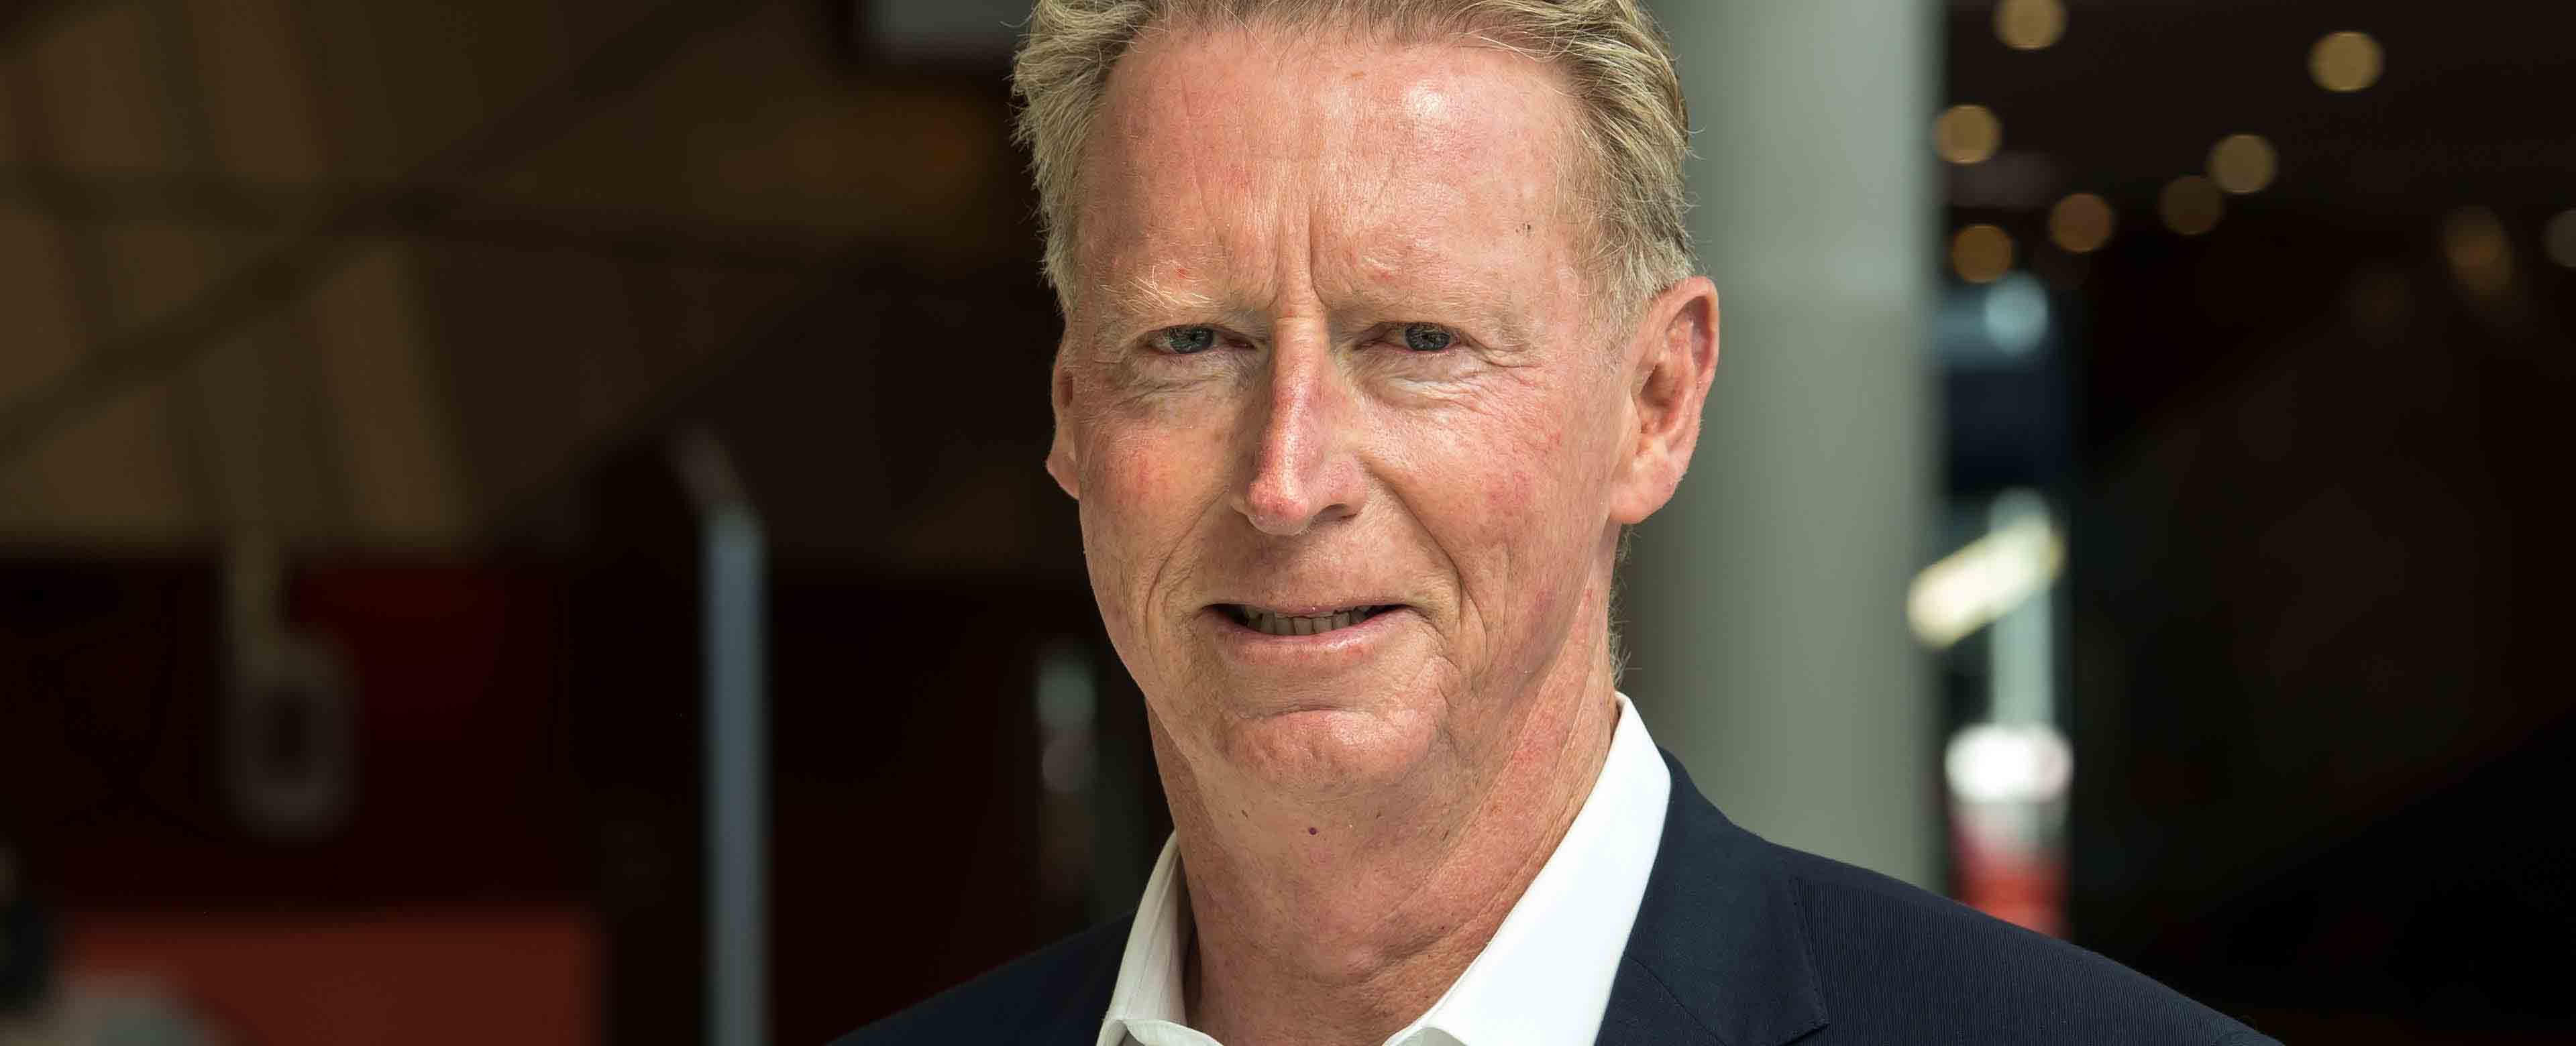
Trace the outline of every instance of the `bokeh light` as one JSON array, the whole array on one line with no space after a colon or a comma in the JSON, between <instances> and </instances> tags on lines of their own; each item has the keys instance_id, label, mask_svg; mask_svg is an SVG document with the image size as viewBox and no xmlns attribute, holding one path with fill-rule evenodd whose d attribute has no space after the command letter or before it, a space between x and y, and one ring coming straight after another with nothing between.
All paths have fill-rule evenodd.
<instances>
[{"instance_id":1,"label":"bokeh light","mask_svg":"<svg viewBox=\"0 0 2576 1046\"><path fill-rule=\"evenodd\" d=\"M2551 260L2563 267L2576 268L2576 209L2569 209L2558 214L2544 226L2543 241L2546 253Z\"/></svg>"},{"instance_id":2,"label":"bokeh light","mask_svg":"<svg viewBox=\"0 0 2576 1046\"><path fill-rule=\"evenodd\" d=\"M2309 69L2315 82L2326 90L2341 93L2363 90L2376 82L2383 70L2383 55L2379 43L2368 34L2356 31L2340 31L2325 35L2312 47L2309 59Z\"/></svg>"},{"instance_id":3,"label":"bokeh light","mask_svg":"<svg viewBox=\"0 0 2576 1046\"><path fill-rule=\"evenodd\" d=\"M1962 279L1972 283L1989 283L2000 278L2010 271L2014 262L2015 246L2010 235L1996 225L1980 223L1961 228L1951 239L1950 258L1953 269Z\"/></svg>"},{"instance_id":4,"label":"bokeh light","mask_svg":"<svg viewBox=\"0 0 2576 1046\"><path fill-rule=\"evenodd\" d=\"M2442 251L2455 279L2466 289L2479 296L2490 297L2501 295L2510 285L2513 275L2511 242L2502 224L2491 210L2475 206L2456 209L2444 218L2442 233Z\"/></svg>"},{"instance_id":5,"label":"bokeh light","mask_svg":"<svg viewBox=\"0 0 2576 1046\"><path fill-rule=\"evenodd\" d=\"M2110 238L2116 227L2115 212L2102 197L2089 193L2074 193L2060 200L2051 209L2047 225L2051 241L2070 254L2085 254L2101 248Z\"/></svg>"},{"instance_id":6,"label":"bokeh light","mask_svg":"<svg viewBox=\"0 0 2576 1046\"><path fill-rule=\"evenodd\" d=\"M2017 356L2029 353L2043 341L2048 329L2050 310L2046 292L2038 280L2027 273L2010 273L1987 287L1981 311L1984 329L1989 339L2007 354Z\"/></svg>"},{"instance_id":7,"label":"bokeh light","mask_svg":"<svg viewBox=\"0 0 2576 1046\"><path fill-rule=\"evenodd\" d=\"M1999 39L2009 47L2020 50L2036 50L2048 47L2061 37L2065 28L2067 13L2060 0L2001 0L1995 10L1995 30Z\"/></svg>"},{"instance_id":8,"label":"bokeh light","mask_svg":"<svg viewBox=\"0 0 2576 1046\"><path fill-rule=\"evenodd\" d=\"M2197 175L2187 175L2169 182L2159 194L2159 214L2166 227L2180 235L2193 236L2208 232L2217 225L2223 213L2223 204L2220 189L2207 178Z\"/></svg>"},{"instance_id":9,"label":"bokeh light","mask_svg":"<svg viewBox=\"0 0 2576 1046\"><path fill-rule=\"evenodd\" d=\"M1954 164L1975 164L1990 158L2000 147L2002 131L1999 119L1986 107L1972 103L1951 106L1937 118L1934 129L1936 149L1941 158Z\"/></svg>"},{"instance_id":10,"label":"bokeh light","mask_svg":"<svg viewBox=\"0 0 2576 1046\"><path fill-rule=\"evenodd\" d=\"M2237 194L2253 193L2267 187L2274 178L2277 168L2276 154L2271 145L2259 135L2235 134L2222 139L2212 147L2208 157L2208 173L2212 181L2224 191Z\"/></svg>"}]
</instances>

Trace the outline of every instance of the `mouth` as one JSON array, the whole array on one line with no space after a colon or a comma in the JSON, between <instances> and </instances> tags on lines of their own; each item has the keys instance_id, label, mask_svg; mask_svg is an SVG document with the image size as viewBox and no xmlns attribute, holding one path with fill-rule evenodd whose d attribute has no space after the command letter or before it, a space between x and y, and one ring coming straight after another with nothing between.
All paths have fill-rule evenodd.
<instances>
[{"instance_id":1,"label":"mouth","mask_svg":"<svg viewBox=\"0 0 2576 1046\"><path fill-rule=\"evenodd\" d=\"M1273 636L1308 636L1325 634L1356 625L1382 614L1400 608L1401 604L1366 605L1343 608L1317 614L1294 614L1243 604L1219 604L1215 608L1236 623L1254 631Z\"/></svg>"}]
</instances>

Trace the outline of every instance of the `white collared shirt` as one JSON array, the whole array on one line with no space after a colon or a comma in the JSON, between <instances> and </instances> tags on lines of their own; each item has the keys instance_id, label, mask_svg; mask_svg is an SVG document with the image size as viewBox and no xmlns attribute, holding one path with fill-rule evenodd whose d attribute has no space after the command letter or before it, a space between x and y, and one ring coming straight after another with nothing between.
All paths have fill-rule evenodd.
<instances>
[{"instance_id":1,"label":"white collared shirt","mask_svg":"<svg viewBox=\"0 0 2576 1046\"><path fill-rule=\"evenodd\" d=\"M1430 1009L1385 1041L1387 1046L1552 1046L1593 1042L1603 1018L1615 975L1657 852L1670 794L1670 773L1627 698L1617 695L1619 717L1603 768L1564 837L1478 956ZM1175 843L1168 841L1145 888L1122 958L1116 985L1096 1042L1100 1046L1222 1046L1186 1024L1182 979L1194 930Z\"/></svg>"}]
</instances>

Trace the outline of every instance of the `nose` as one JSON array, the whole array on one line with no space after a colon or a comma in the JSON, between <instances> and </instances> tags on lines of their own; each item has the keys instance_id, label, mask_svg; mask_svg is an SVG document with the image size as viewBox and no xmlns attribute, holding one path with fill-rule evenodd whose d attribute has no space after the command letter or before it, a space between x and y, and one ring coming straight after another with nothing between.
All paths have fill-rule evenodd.
<instances>
[{"instance_id":1,"label":"nose","mask_svg":"<svg viewBox=\"0 0 2576 1046\"><path fill-rule=\"evenodd\" d=\"M1353 399L1323 337L1293 337L1283 334L1269 355L1267 387L1250 414L1249 476L1236 486L1234 505L1261 533L1284 537L1302 534L1319 524L1355 517L1365 498L1365 479L1350 443Z\"/></svg>"}]
</instances>

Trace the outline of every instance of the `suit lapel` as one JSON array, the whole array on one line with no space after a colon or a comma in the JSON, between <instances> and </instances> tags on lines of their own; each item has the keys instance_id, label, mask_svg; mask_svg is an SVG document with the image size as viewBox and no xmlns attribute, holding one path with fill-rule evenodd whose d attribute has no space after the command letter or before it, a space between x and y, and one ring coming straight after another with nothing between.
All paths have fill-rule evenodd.
<instances>
[{"instance_id":1,"label":"suit lapel","mask_svg":"<svg viewBox=\"0 0 2576 1046\"><path fill-rule=\"evenodd\" d=\"M1777 1046L1823 1026L1827 1022L1798 892L1772 859L1767 844L1726 820L1698 791L1677 761L1665 752L1673 790L1654 867L1616 977L1597 1042L1605 1046L1657 1043L1709 1043L1721 1046Z\"/></svg>"},{"instance_id":2,"label":"suit lapel","mask_svg":"<svg viewBox=\"0 0 2576 1046\"><path fill-rule=\"evenodd\" d=\"M1095 1046L1114 990L1126 940L1133 915L1117 920L1107 931L1098 934L1099 945L1080 967L1078 978L1072 984L1046 992L1058 1008L1036 1021L1024 1042L1052 1046Z\"/></svg>"},{"instance_id":3,"label":"suit lapel","mask_svg":"<svg viewBox=\"0 0 2576 1046\"><path fill-rule=\"evenodd\" d=\"M1717 1038L1650 969L1633 957L1625 957L1620 964L1596 1042L1600 1046L1649 1046L1653 1044L1707 1044L1732 1046Z\"/></svg>"}]
</instances>

